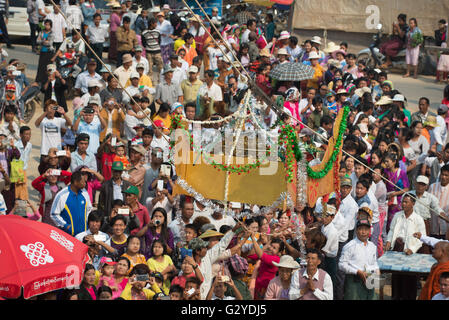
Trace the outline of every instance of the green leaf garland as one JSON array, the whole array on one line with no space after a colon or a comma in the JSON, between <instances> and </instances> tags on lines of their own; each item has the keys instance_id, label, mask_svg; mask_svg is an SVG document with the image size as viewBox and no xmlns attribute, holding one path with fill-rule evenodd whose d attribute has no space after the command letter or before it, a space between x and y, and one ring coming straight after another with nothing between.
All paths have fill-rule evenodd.
<instances>
[{"instance_id":1,"label":"green leaf garland","mask_svg":"<svg viewBox=\"0 0 449 320\"><path fill-rule=\"evenodd\" d=\"M293 176L295 173L293 169L293 162L295 158L297 162L301 160L303 156L298 143L298 139L294 128L290 125L281 122L280 136L279 138L281 145L285 146L285 151L286 155L284 164L287 172L286 175L287 182L291 183L293 180ZM331 169L338 156L344 133L346 131L347 123L347 117L350 111L349 107L344 107L343 112L343 116L340 125L337 138L333 152L327 163L325 165L323 169L319 171L314 171L307 163L307 173L310 178L315 179L320 179L327 175Z\"/></svg>"}]
</instances>

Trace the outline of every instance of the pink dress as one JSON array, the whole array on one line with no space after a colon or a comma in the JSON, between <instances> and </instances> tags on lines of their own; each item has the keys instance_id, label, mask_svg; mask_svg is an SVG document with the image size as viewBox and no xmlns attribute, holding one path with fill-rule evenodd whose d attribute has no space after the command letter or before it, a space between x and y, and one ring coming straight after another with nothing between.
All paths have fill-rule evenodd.
<instances>
[{"instance_id":1,"label":"pink dress","mask_svg":"<svg viewBox=\"0 0 449 320\"><path fill-rule=\"evenodd\" d=\"M126 286L128 282L128 278L127 277L122 280L121 283L117 284L116 283L114 277L111 277L113 278L107 280L107 278L105 278L107 284L112 290L112 300L113 300L119 297Z\"/></svg>"},{"instance_id":2,"label":"pink dress","mask_svg":"<svg viewBox=\"0 0 449 320\"><path fill-rule=\"evenodd\" d=\"M265 295L266 290L270 281L276 276L278 269L273 263L274 262L279 263L280 259L280 256L269 255L264 252L261 258L260 257L261 263L258 271L258 275L256 279L254 300L263 300ZM248 259L257 260L258 256L255 254L251 255L248 255Z\"/></svg>"}]
</instances>

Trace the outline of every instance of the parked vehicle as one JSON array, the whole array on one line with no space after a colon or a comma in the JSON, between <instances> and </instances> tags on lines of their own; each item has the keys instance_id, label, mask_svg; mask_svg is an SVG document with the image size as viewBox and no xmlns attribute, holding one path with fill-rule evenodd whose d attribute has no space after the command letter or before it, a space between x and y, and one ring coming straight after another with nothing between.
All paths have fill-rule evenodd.
<instances>
[{"instance_id":1,"label":"parked vehicle","mask_svg":"<svg viewBox=\"0 0 449 320\"><path fill-rule=\"evenodd\" d=\"M373 35L373 40L369 47L362 50L358 53L357 59L357 63L360 61L364 61L369 68L376 68L386 62L386 56L380 52L380 47L383 39L382 30L382 24L380 24L376 27L377 33ZM427 52L425 48L426 44L432 39L428 37L424 37L425 41L420 50L418 65L418 74L434 74L437 65L431 60L433 59ZM399 69L402 71L407 71L406 56L406 49L404 48L396 56L391 59L392 63L391 69Z\"/></svg>"}]
</instances>

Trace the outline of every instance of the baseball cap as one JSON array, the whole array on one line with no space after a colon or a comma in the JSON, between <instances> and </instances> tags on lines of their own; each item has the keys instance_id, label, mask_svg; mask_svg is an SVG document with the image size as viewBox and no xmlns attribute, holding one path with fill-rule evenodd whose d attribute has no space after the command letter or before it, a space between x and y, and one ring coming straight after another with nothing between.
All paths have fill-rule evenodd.
<instances>
[{"instance_id":1,"label":"baseball cap","mask_svg":"<svg viewBox=\"0 0 449 320\"><path fill-rule=\"evenodd\" d=\"M416 181L419 183L424 183L422 184L428 185L429 183L429 178L423 175L420 175L418 176Z\"/></svg>"},{"instance_id":2,"label":"baseball cap","mask_svg":"<svg viewBox=\"0 0 449 320\"><path fill-rule=\"evenodd\" d=\"M352 182L351 178L347 177L343 177L345 178L341 179L340 187L341 185L341 187L344 186L351 186L352 188Z\"/></svg>"},{"instance_id":3,"label":"baseball cap","mask_svg":"<svg viewBox=\"0 0 449 320\"><path fill-rule=\"evenodd\" d=\"M140 45L136 45L135 47L135 51L143 51L143 47Z\"/></svg>"},{"instance_id":4,"label":"baseball cap","mask_svg":"<svg viewBox=\"0 0 449 320\"><path fill-rule=\"evenodd\" d=\"M88 86L89 88L94 87L98 87L100 86L99 82L95 79L90 80L88 82Z\"/></svg>"},{"instance_id":5,"label":"baseball cap","mask_svg":"<svg viewBox=\"0 0 449 320\"><path fill-rule=\"evenodd\" d=\"M136 152L137 152L143 155L144 156L146 152L146 149L141 145L134 145L130 148L133 150Z\"/></svg>"},{"instance_id":6,"label":"baseball cap","mask_svg":"<svg viewBox=\"0 0 449 320\"><path fill-rule=\"evenodd\" d=\"M137 187L132 185L133 186L129 186L128 189L127 189L122 193L133 194L137 196L139 196L139 191Z\"/></svg>"},{"instance_id":7,"label":"baseball cap","mask_svg":"<svg viewBox=\"0 0 449 320\"><path fill-rule=\"evenodd\" d=\"M99 106L101 105L101 100L99 96L95 95L90 97L89 96L88 104L95 104ZM89 113L93 113L94 112L89 112ZM91 110L93 111L93 109Z\"/></svg>"},{"instance_id":8,"label":"baseball cap","mask_svg":"<svg viewBox=\"0 0 449 320\"><path fill-rule=\"evenodd\" d=\"M449 109L447 105L443 104L442 104L438 107L438 111L437 111L439 115L446 113Z\"/></svg>"},{"instance_id":9,"label":"baseball cap","mask_svg":"<svg viewBox=\"0 0 449 320\"><path fill-rule=\"evenodd\" d=\"M119 161L115 161L114 163L113 161L112 168L110 169L117 171L124 171L124 167L123 162Z\"/></svg>"},{"instance_id":10,"label":"baseball cap","mask_svg":"<svg viewBox=\"0 0 449 320\"><path fill-rule=\"evenodd\" d=\"M48 64L47 67L47 71L51 71L52 72L57 70L55 69L57 69L55 64Z\"/></svg>"},{"instance_id":11,"label":"baseball cap","mask_svg":"<svg viewBox=\"0 0 449 320\"><path fill-rule=\"evenodd\" d=\"M130 79L137 78L139 79L140 77L139 73L135 71L133 71L132 73L131 71L130 78Z\"/></svg>"},{"instance_id":12,"label":"baseball cap","mask_svg":"<svg viewBox=\"0 0 449 320\"><path fill-rule=\"evenodd\" d=\"M110 70L112 71L112 68L110 64L105 64L99 72L102 73L109 72L108 69ZM107 70L106 67L108 68Z\"/></svg>"},{"instance_id":13,"label":"baseball cap","mask_svg":"<svg viewBox=\"0 0 449 320\"><path fill-rule=\"evenodd\" d=\"M96 60L92 58L90 58L87 63L88 64L96 64Z\"/></svg>"},{"instance_id":14,"label":"baseball cap","mask_svg":"<svg viewBox=\"0 0 449 320\"><path fill-rule=\"evenodd\" d=\"M174 70L170 65L166 65L163 70L163 74L165 74L169 72L173 72Z\"/></svg>"},{"instance_id":15,"label":"baseball cap","mask_svg":"<svg viewBox=\"0 0 449 320\"><path fill-rule=\"evenodd\" d=\"M363 220L358 220L356 225L356 229L357 228L361 226L364 226L371 227L371 222L370 224L369 220L365 219L361 219Z\"/></svg>"},{"instance_id":16,"label":"baseball cap","mask_svg":"<svg viewBox=\"0 0 449 320\"><path fill-rule=\"evenodd\" d=\"M193 65L189 67L188 72L189 73L198 73L198 69L197 66Z\"/></svg>"},{"instance_id":17,"label":"baseball cap","mask_svg":"<svg viewBox=\"0 0 449 320\"><path fill-rule=\"evenodd\" d=\"M101 268L106 265L108 265L113 266L117 264L118 263L114 261L109 257L102 257L100 260L100 262Z\"/></svg>"},{"instance_id":18,"label":"baseball cap","mask_svg":"<svg viewBox=\"0 0 449 320\"><path fill-rule=\"evenodd\" d=\"M170 8L169 4L164 4L162 8L163 9L171 10L170 9Z\"/></svg>"},{"instance_id":19,"label":"baseball cap","mask_svg":"<svg viewBox=\"0 0 449 320\"><path fill-rule=\"evenodd\" d=\"M136 69L143 68L145 67L143 63L137 63L136 68Z\"/></svg>"}]
</instances>

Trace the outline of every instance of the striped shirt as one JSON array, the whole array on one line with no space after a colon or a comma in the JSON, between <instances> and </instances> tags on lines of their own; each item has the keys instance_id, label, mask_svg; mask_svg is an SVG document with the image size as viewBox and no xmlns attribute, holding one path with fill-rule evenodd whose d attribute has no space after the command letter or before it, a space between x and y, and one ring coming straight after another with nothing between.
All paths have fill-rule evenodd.
<instances>
[{"instance_id":1,"label":"striped shirt","mask_svg":"<svg viewBox=\"0 0 449 320\"><path fill-rule=\"evenodd\" d=\"M50 215L56 226L60 228L73 236L77 235L77 234L88 230L87 222L88 220L88 216L92 210L92 206L89 195L85 189L81 190L76 193L71 190L71 186L69 185L56 194L51 209Z\"/></svg>"},{"instance_id":2,"label":"striped shirt","mask_svg":"<svg viewBox=\"0 0 449 320\"><path fill-rule=\"evenodd\" d=\"M8 10L8 6L6 2L6 0L0 0L0 14L4 15L6 15L4 16L8 18L8 14L9 14Z\"/></svg>"},{"instance_id":3,"label":"striped shirt","mask_svg":"<svg viewBox=\"0 0 449 320\"><path fill-rule=\"evenodd\" d=\"M144 38L146 43L145 47L146 51L153 54L160 53L161 50L160 45L161 38L160 31L157 29L153 29L151 30L146 30L142 33L142 37Z\"/></svg>"},{"instance_id":4,"label":"striped shirt","mask_svg":"<svg viewBox=\"0 0 449 320\"><path fill-rule=\"evenodd\" d=\"M449 184L443 187L440 182L436 182L430 186L428 192L434 195L439 201L439 206L444 213L448 214L449 210ZM431 219L431 223L430 234L437 235L444 235L448 229L448 223L442 219L439 218L436 213L432 212Z\"/></svg>"}]
</instances>

